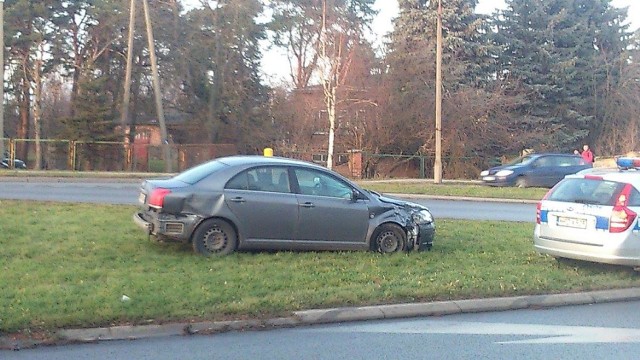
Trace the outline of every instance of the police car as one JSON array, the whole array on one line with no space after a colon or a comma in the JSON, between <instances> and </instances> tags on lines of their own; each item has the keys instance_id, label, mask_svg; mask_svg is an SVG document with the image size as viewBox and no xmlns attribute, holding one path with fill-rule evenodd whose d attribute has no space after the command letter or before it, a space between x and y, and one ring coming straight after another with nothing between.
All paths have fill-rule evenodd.
<instances>
[{"instance_id":1,"label":"police car","mask_svg":"<svg viewBox=\"0 0 640 360\"><path fill-rule=\"evenodd\" d=\"M534 246L539 253L546 254L559 258L568 258L603 263L640 267L640 225L637 218L640 213L640 158L631 158L621 157L616 160L617 168L605 170L594 169L567 176L549 191L538 204L534 237Z\"/></svg>"}]
</instances>

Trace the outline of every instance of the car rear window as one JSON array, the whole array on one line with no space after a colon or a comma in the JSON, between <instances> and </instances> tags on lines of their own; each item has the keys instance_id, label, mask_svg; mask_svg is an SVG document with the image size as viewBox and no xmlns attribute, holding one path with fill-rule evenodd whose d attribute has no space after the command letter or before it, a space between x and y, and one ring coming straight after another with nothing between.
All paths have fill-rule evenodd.
<instances>
[{"instance_id":1,"label":"car rear window","mask_svg":"<svg viewBox=\"0 0 640 360\"><path fill-rule=\"evenodd\" d=\"M190 184L194 184L211 174L220 170L228 166L225 163L215 160L198 165L183 172L174 177L174 179Z\"/></svg>"},{"instance_id":2,"label":"car rear window","mask_svg":"<svg viewBox=\"0 0 640 360\"><path fill-rule=\"evenodd\" d=\"M547 197L548 200L566 202L600 205L614 205L618 195L624 185L623 183L596 179L576 178L565 179L558 184ZM632 194L637 199L637 194Z\"/></svg>"}]
</instances>

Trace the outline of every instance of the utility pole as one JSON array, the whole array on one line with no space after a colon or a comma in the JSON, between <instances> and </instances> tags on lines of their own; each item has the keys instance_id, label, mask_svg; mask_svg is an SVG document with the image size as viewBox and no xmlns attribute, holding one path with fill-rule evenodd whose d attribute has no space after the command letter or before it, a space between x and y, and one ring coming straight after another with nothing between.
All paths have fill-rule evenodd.
<instances>
[{"instance_id":1,"label":"utility pole","mask_svg":"<svg viewBox=\"0 0 640 360\"><path fill-rule=\"evenodd\" d=\"M165 168L167 173L172 173L172 163L170 147L168 139L162 104L157 62L155 52L154 40L153 36L152 27L150 19L148 2L147 0L143 0L143 5L146 25L148 42L152 71L153 85L154 89L158 120L160 125L162 146L164 151Z\"/></svg>"},{"instance_id":2,"label":"utility pole","mask_svg":"<svg viewBox=\"0 0 640 360\"><path fill-rule=\"evenodd\" d=\"M438 184L442 183L442 162L441 155L442 151L441 144L441 133L442 127L441 123L442 103L442 71L441 67L442 57L442 9L441 0L438 0L437 19L437 38L436 61L436 102L435 107L436 111L435 118L435 150L434 173L434 183Z\"/></svg>"},{"instance_id":3,"label":"utility pole","mask_svg":"<svg viewBox=\"0 0 640 360\"><path fill-rule=\"evenodd\" d=\"M5 149L4 146L4 0L0 0L0 66L0 160L4 158Z\"/></svg>"},{"instance_id":4,"label":"utility pole","mask_svg":"<svg viewBox=\"0 0 640 360\"><path fill-rule=\"evenodd\" d=\"M125 159L126 169L130 171L132 169L128 154L131 145L128 137L129 131L129 124L128 124L130 101L131 80L133 49L133 45L135 26L135 12L136 14L135 4L136 0L130 0L130 7L129 30L128 38L127 59L124 94L123 105L121 117L121 126L123 134L123 140L125 144Z\"/></svg>"}]
</instances>

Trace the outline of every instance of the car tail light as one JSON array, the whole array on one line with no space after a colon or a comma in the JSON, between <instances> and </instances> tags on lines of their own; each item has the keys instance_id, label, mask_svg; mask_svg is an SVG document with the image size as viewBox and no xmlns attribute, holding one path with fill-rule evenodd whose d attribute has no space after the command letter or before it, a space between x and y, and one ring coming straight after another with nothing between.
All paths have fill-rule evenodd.
<instances>
[{"instance_id":1,"label":"car tail light","mask_svg":"<svg viewBox=\"0 0 640 360\"><path fill-rule=\"evenodd\" d=\"M632 187L630 184L626 184L618 196L610 218L610 226L609 231L612 233L618 233L626 231L634 222L636 219L637 215L634 211L630 210L627 206Z\"/></svg>"},{"instance_id":2,"label":"car tail light","mask_svg":"<svg viewBox=\"0 0 640 360\"><path fill-rule=\"evenodd\" d=\"M163 206L165 196L172 192L171 191L171 190L164 188L157 188L153 189L149 196L148 203L150 207L158 208L162 208Z\"/></svg>"},{"instance_id":3,"label":"car tail light","mask_svg":"<svg viewBox=\"0 0 640 360\"><path fill-rule=\"evenodd\" d=\"M553 188L548 191L547 192L541 200L541 201L538 202L536 208L536 223L539 224L541 223L541 211L542 201L547 199L554 189Z\"/></svg>"}]
</instances>

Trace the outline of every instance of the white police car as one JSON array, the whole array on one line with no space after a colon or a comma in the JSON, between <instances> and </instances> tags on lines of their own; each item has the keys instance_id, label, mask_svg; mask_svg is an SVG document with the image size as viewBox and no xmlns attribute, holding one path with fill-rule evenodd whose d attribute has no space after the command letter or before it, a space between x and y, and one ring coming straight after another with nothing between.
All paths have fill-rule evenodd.
<instances>
[{"instance_id":1,"label":"white police car","mask_svg":"<svg viewBox=\"0 0 640 360\"><path fill-rule=\"evenodd\" d=\"M615 160L619 168L600 171L596 170L567 176L549 191L537 206L537 216L534 234L534 246L538 252L560 258L567 258L612 264L640 267L640 225L637 218L640 213L640 158L621 158Z\"/></svg>"}]
</instances>

